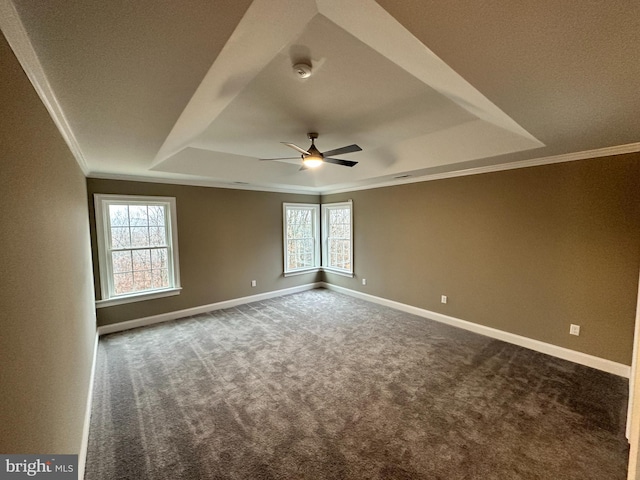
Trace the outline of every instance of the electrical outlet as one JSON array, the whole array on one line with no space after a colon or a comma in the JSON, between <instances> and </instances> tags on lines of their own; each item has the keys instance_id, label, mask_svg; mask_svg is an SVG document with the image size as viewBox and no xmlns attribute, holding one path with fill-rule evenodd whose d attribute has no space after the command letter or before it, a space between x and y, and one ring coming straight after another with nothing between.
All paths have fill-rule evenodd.
<instances>
[{"instance_id":1,"label":"electrical outlet","mask_svg":"<svg viewBox=\"0 0 640 480\"><path fill-rule=\"evenodd\" d=\"M251 287L255 287L257 286L257 282L256 280L252 280L251 283Z\"/></svg>"},{"instance_id":2,"label":"electrical outlet","mask_svg":"<svg viewBox=\"0 0 640 480\"><path fill-rule=\"evenodd\" d=\"M448 300L447 296L445 295L441 295L441 302L442 304L446 304Z\"/></svg>"},{"instance_id":3,"label":"electrical outlet","mask_svg":"<svg viewBox=\"0 0 640 480\"><path fill-rule=\"evenodd\" d=\"M572 335L579 336L580 334L580 327L579 325L571 324L570 327L570 334Z\"/></svg>"},{"instance_id":4,"label":"electrical outlet","mask_svg":"<svg viewBox=\"0 0 640 480\"><path fill-rule=\"evenodd\" d=\"M363 278L362 281L362 285L366 285L367 283L367 282L366 278Z\"/></svg>"}]
</instances>

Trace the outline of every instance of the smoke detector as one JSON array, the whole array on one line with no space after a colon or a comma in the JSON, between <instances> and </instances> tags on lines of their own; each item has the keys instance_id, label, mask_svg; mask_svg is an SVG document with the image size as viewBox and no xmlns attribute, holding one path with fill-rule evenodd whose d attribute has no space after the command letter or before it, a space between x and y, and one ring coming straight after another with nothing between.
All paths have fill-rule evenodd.
<instances>
[{"instance_id":1,"label":"smoke detector","mask_svg":"<svg viewBox=\"0 0 640 480\"><path fill-rule=\"evenodd\" d=\"M296 75L300 78L305 79L310 77L312 73L312 69L310 65L303 63L298 63L293 66L293 70Z\"/></svg>"}]
</instances>

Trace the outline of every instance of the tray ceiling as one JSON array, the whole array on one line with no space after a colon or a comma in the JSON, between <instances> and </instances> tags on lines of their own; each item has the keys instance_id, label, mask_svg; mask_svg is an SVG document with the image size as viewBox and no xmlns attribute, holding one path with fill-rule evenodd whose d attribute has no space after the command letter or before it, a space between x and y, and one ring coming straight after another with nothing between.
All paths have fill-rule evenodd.
<instances>
[{"instance_id":1,"label":"tray ceiling","mask_svg":"<svg viewBox=\"0 0 640 480\"><path fill-rule=\"evenodd\" d=\"M74 149L88 176L135 179L299 192L326 192L384 184L408 175L414 181L431 175L618 146L634 149L639 140L640 62L629 61L640 56L640 8L630 2L589 3L581 12L553 1L547 10L533 0L521 10L509 6L477 8L476 2L399 1L337 0L198 2L188 9L144 0L137 2L2 1L2 29L50 110ZM364 150L338 157L359 162L353 169L324 163L319 169L299 171L300 160L262 161L258 159L296 155L280 142L292 142L306 149L310 130L319 133L317 148L325 151L356 142ZM302 60L313 66L312 77L301 80L291 67Z\"/></svg>"}]
</instances>

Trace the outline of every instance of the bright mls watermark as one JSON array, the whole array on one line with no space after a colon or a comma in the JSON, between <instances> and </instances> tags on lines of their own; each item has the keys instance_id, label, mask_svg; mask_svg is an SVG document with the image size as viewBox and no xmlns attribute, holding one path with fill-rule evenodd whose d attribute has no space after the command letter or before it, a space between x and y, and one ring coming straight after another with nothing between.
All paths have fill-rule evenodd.
<instances>
[{"instance_id":1,"label":"bright mls watermark","mask_svg":"<svg viewBox=\"0 0 640 480\"><path fill-rule=\"evenodd\" d=\"M0 480L34 479L61 480L77 480L78 472L78 455L0 455Z\"/></svg>"}]
</instances>

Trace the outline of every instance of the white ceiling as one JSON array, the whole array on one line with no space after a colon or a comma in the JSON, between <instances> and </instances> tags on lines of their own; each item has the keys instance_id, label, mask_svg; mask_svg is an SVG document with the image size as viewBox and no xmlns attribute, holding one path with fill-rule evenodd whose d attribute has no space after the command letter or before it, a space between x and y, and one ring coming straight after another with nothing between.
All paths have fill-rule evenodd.
<instances>
[{"instance_id":1,"label":"white ceiling","mask_svg":"<svg viewBox=\"0 0 640 480\"><path fill-rule=\"evenodd\" d=\"M135 179L282 191L327 192L392 183L409 174L412 181L485 168L510 168L543 157L549 161L640 149L640 3L621 0L580 3L534 0L499 6L471 0L455 2L416 0L274 0L195 2L186 6L154 0L94 2L0 0L1 27L88 176ZM307 132L319 132L316 144L321 152L356 143L364 150L336 157L360 162L353 168L326 164L315 170L299 171L300 161L263 161L259 158L297 156L280 141L308 147ZM308 79L297 78L291 66L301 60L312 64L314 74Z\"/></svg>"}]
</instances>

